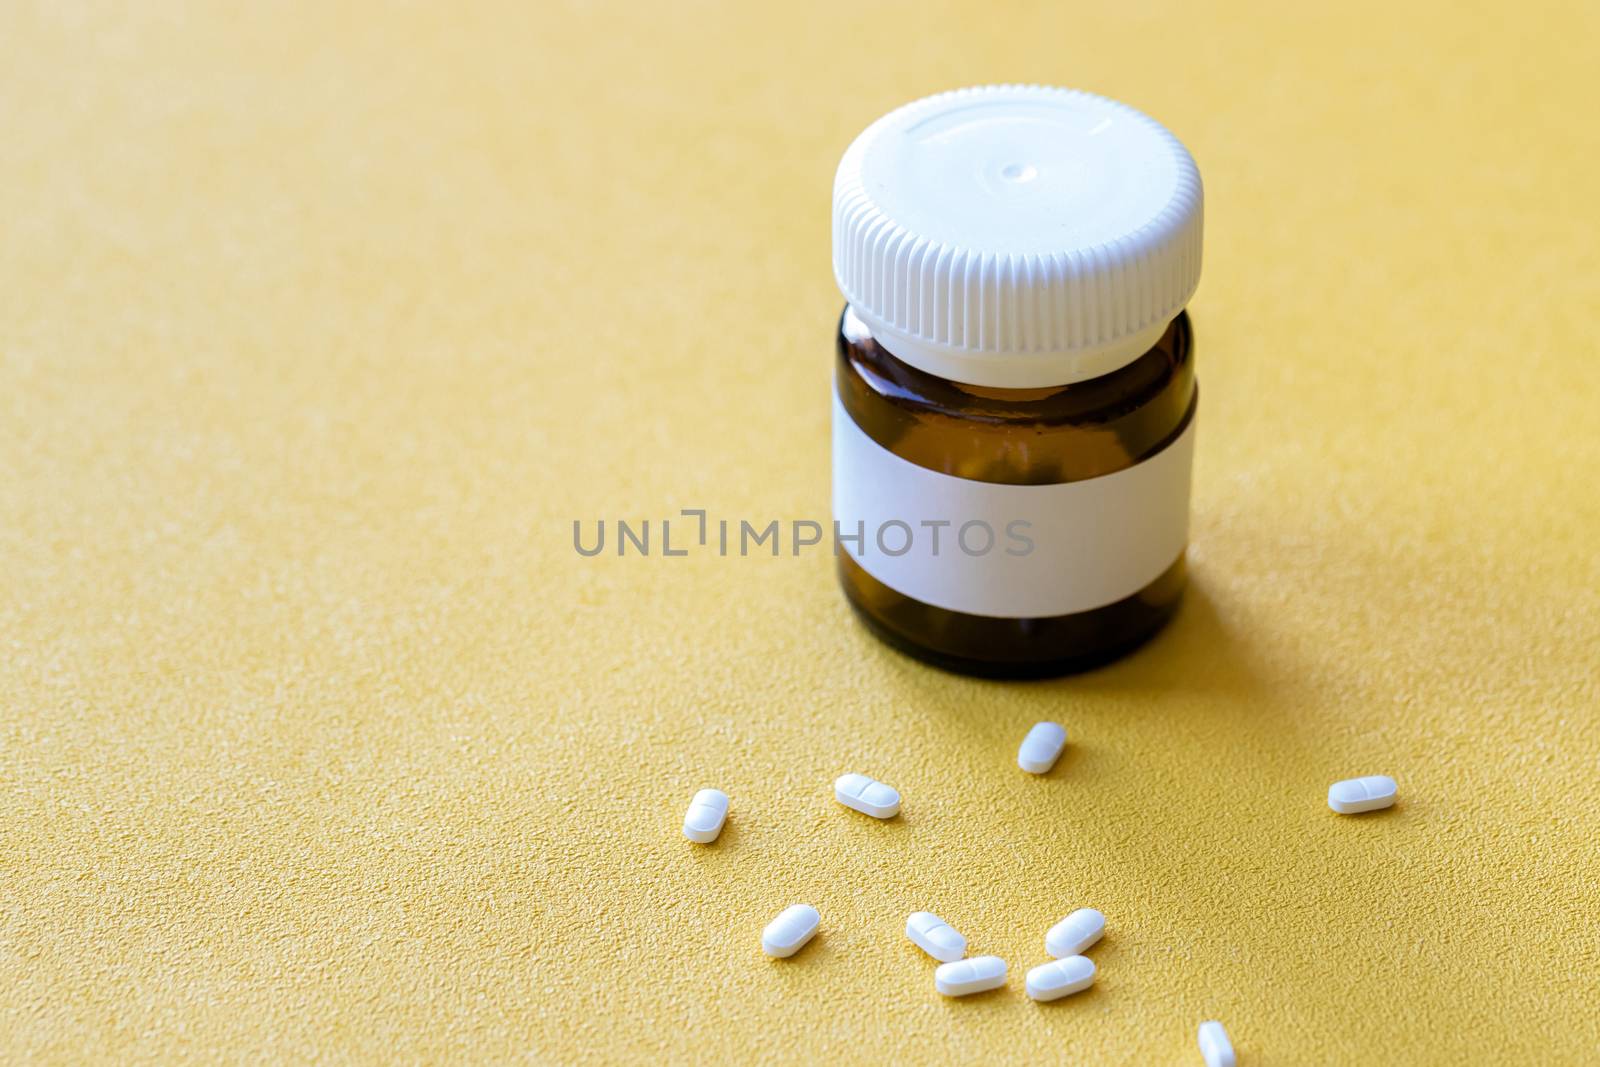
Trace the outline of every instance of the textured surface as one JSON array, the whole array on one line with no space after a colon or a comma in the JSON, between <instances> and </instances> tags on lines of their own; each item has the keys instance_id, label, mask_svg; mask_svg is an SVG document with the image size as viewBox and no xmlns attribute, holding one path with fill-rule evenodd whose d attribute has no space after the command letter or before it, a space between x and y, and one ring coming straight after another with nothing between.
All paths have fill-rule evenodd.
<instances>
[{"instance_id":1,"label":"textured surface","mask_svg":"<svg viewBox=\"0 0 1600 1067\"><path fill-rule=\"evenodd\" d=\"M1224 1019L1246 1065L1368 1062L1570 1064L1600 1059L1600 806L1597 321L1595 8L1339 5L1334 14L1154 3L1071 11L851 4L779 20L766 6L373 8L317 3L105 12L64 3L0 14L3 233L0 261L0 1038L6 1060L919 1061L1197 1063L1196 1023ZM657 517L698 505L730 518L826 518L830 332L838 307L828 268L828 190L839 151L878 113L935 89L995 79L1071 83L1127 100L1169 124L1195 152L1207 184L1207 267L1194 309L1205 392L1195 491L1193 593L1172 629L1125 663L1059 683L1003 686L936 674L880 648L854 624L832 585L829 558L578 558L570 520ZM932 964L902 934L914 909L931 909L1013 968L1009 990L953 1004L932 993ZM1081 904L1108 915L1093 991L1041 1007L1020 994L1050 924ZM905 794L902 817L880 824L836 806L828 783L848 769L883 778ZM1341 819L1325 808L1331 781L1392 773L1403 797L1391 813ZM820 908L823 932L792 961L762 957L761 926L795 900ZM710 784L734 798L719 844L690 847L678 830L689 797ZM1066 723L1072 744L1048 777L1015 768L1016 743L1042 717Z\"/></svg>"}]
</instances>

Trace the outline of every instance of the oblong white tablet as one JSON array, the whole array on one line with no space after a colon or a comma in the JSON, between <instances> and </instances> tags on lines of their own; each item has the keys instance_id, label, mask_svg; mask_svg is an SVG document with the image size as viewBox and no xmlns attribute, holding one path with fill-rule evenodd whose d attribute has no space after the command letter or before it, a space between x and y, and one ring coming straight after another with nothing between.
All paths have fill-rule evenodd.
<instances>
[{"instance_id":1,"label":"oblong white tablet","mask_svg":"<svg viewBox=\"0 0 1600 1067\"><path fill-rule=\"evenodd\" d=\"M706 788L698 791L693 797L685 815L683 830L684 836L695 843L709 843L715 841L723 827L729 807L728 795L718 789Z\"/></svg>"},{"instance_id":2,"label":"oblong white tablet","mask_svg":"<svg viewBox=\"0 0 1600 1067\"><path fill-rule=\"evenodd\" d=\"M896 790L889 786L864 775L852 773L843 775L835 781L835 798L842 804L875 818L886 819L893 817L900 809L900 796Z\"/></svg>"},{"instance_id":3,"label":"oblong white tablet","mask_svg":"<svg viewBox=\"0 0 1600 1067\"><path fill-rule=\"evenodd\" d=\"M967 939L934 914L925 911L911 913L907 921L905 934L921 949L934 958L947 963L960 960L965 956Z\"/></svg>"},{"instance_id":4,"label":"oblong white tablet","mask_svg":"<svg viewBox=\"0 0 1600 1067\"><path fill-rule=\"evenodd\" d=\"M1049 930L1045 938L1046 951L1052 957L1061 958L1079 955L1102 937L1105 926L1105 919L1102 913L1092 908L1081 908L1068 915Z\"/></svg>"},{"instance_id":5,"label":"oblong white tablet","mask_svg":"<svg viewBox=\"0 0 1600 1067\"><path fill-rule=\"evenodd\" d=\"M1200 1024L1198 1031L1198 1045L1207 1067L1236 1067L1235 1054L1223 1024L1217 1021L1207 1021Z\"/></svg>"},{"instance_id":6,"label":"oblong white tablet","mask_svg":"<svg viewBox=\"0 0 1600 1067\"><path fill-rule=\"evenodd\" d=\"M1095 964L1086 956L1074 955L1035 967L1027 973L1025 987L1028 996L1037 1001L1048 1001L1058 999L1085 989L1092 985L1096 972Z\"/></svg>"},{"instance_id":7,"label":"oblong white tablet","mask_svg":"<svg viewBox=\"0 0 1600 1067\"><path fill-rule=\"evenodd\" d=\"M762 935L762 948L767 955L779 958L791 957L814 936L819 926L820 918L818 911L810 905L796 904L788 907L766 926Z\"/></svg>"},{"instance_id":8,"label":"oblong white tablet","mask_svg":"<svg viewBox=\"0 0 1600 1067\"><path fill-rule=\"evenodd\" d=\"M1387 808L1395 802L1398 787L1392 777L1381 775L1373 775L1336 782L1328 790L1328 803L1331 809L1339 813L1359 813Z\"/></svg>"},{"instance_id":9,"label":"oblong white tablet","mask_svg":"<svg viewBox=\"0 0 1600 1067\"><path fill-rule=\"evenodd\" d=\"M1035 724L1024 738L1019 749L1017 760L1019 767L1025 771L1035 774L1046 774L1059 759L1066 741L1066 731L1062 725L1046 721Z\"/></svg>"},{"instance_id":10,"label":"oblong white tablet","mask_svg":"<svg viewBox=\"0 0 1600 1067\"><path fill-rule=\"evenodd\" d=\"M1007 969L1005 961L995 956L982 956L943 964L935 970L935 985L938 992L948 996L962 996L996 988L1005 984Z\"/></svg>"}]
</instances>

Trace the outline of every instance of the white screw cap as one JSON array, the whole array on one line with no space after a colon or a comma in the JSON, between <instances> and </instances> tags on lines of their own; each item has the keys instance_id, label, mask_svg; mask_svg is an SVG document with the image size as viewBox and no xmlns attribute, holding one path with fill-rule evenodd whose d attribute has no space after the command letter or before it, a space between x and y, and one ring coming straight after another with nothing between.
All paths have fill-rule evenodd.
<instances>
[{"instance_id":1,"label":"white screw cap","mask_svg":"<svg viewBox=\"0 0 1600 1067\"><path fill-rule=\"evenodd\" d=\"M1036 86L989 86L942 93L904 106L871 124L844 153L834 184L833 260L836 279L846 299L883 347L908 364L943 378L992 387L1027 388L1059 385L1107 374L1149 350L1185 305L1199 283L1203 188L1194 161L1180 142L1161 125L1133 108L1087 92Z\"/></svg>"}]
</instances>

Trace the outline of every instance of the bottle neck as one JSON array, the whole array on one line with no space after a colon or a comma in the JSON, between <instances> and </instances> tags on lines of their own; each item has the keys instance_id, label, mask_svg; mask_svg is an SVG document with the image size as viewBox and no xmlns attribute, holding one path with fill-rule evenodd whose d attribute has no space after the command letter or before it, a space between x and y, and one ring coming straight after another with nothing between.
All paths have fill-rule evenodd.
<instances>
[{"instance_id":1,"label":"bottle neck","mask_svg":"<svg viewBox=\"0 0 1600 1067\"><path fill-rule=\"evenodd\" d=\"M957 383L997 389L1032 389L1058 387L1103 377L1133 363L1158 344L1172 323L1166 320L1109 344L1061 352L1027 353L988 352L934 344L909 336L847 303L844 319L848 329L852 321L888 353L914 369Z\"/></svg>"}]
</instances>

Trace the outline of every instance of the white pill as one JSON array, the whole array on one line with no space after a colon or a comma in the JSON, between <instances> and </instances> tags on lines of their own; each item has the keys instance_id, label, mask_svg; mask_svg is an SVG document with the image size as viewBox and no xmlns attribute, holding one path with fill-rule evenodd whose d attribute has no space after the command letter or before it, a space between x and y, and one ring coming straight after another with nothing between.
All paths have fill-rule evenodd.
<instances>
[{"instance_id":1,"label":"white pill","mask_svg":"<svg viewBox=\"0 0 1600 1067\"><path fill-rule=\"evenodd\" d=\"M891 787L866 776L852 773L841 776L835 783L835 796L838 801L848 807L878 819L888 819L897 814L900 808L900 795Z\"/></svg>"},{"instance_id":2,"label":"white pill","mask_svg":"<svg viewBox=\"0 0 1600 1067\"><path fill-rule=\"evenodd\" d=\"M1328 790L1328 803L1331 809L1339 813L1360 813L1389 807L1394 803L1397 792L1396 782L1390 777L1381 774L1335 782Z\"/></svg>"},{"instance_id":3,"label":"white pill","mask_svg":"<svg viewBox=\"0 0 1600 1067\"><path fill-rule=\"evenodd\" d=\"M1020 768L1034 774L1046 774L1059 759L1066 741L1066 731L1060 724L1046 721L1035 724L1024 738L1019 749L1017 761Z\"/></svg>"},{"instance_id":4,"label":"white pill","mask_svg":"<svg viewBox=\"0 0 1600 1067\"><path fill-rule=\"evenodd\" d=\"M925 911L911 913L906 924L906 935L926 953L934 958L947 963L962 960L966 950L966 938L934 914Z\"/></svg>"},{"instance_id":5,"label":"white pill","mask_svg":"<svg viewBox=\"0 0 1600 1067\"><path fill-rule=\"evenodd\" d=\"M723 827L729 806L729 798L723 791L707 788L698 791L693 797L685 815L683 833L691 842L708 843L715 841Z\"/></svg>"},{"instance_id":6,"label":"white pill","mask_svg":"<svg viewBox=\"0 0 1600 1067\"><path fill-rule=\"evenodd\" d=\"M943 964L935 970L935 985L938 992L948 996L961 996L997 988L1005 984L1008 965L1001 958L994 956L982 956Z\"/></svg>"},{"instance_id":7,"label":"white pill","mask_svg":"<svg viewBox=\"0 0 1600 1067\"><path fill-rule=\"evenodd\" d=\"M1030 970L1026 976L1026 991L1028 996L1037 1001L1048 1001L1058 999L1085 989L1092 985L1096 972L1095 964L1086 956L1074 955L1041 965Z\"/></svg>"},{"instance_id":8,"label":"white pill","mask_svg":"<svg viewBox=\"0 0 1600 1067\"><path fill-rule=\"evenodd\" d=\"M1081 908L1068 915L1049 930L1045 939L1046 951L1052 957L1061 958L1079 955L1102 937L1105 926L1105 919L1102 913L1092 908Z\"/></svg>"},{"instance_id":9,"label":"white pill","mask_svg":"<svg viewBox=\"0 0 1600 1067\"><path fill-rule=\"evenodd\" d=\"M1236 1067L1235 1053L1223 1025L1217 1021L1207 1021L1200 1024L1198 1031L1198 1044L1207 1067Z\"/></svg>"},{"instance_id":10,"label":"white pill","mask_svg":"<svg viewBox=\"0 0 1600 1067\"><path fill-rule=\"evenodd\" d=\"M787 908L765 927L762 937L762 948L767 955L780 958L792 956L812 938L818 929L820 918L816 909L810 905L796 904Z\"/></svg>"}]
</instances>

